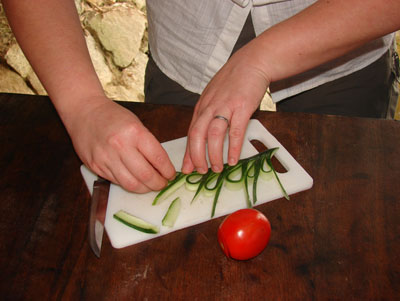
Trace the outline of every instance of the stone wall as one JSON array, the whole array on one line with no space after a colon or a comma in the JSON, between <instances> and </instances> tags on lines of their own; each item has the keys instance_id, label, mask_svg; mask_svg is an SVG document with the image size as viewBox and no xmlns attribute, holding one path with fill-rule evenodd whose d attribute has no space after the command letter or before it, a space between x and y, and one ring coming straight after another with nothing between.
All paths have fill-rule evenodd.
<instances>
[{"instance_id":1,"label":"stone wall","mask_svg":"<svg viewBox=\"0 0 400 301\"><path fill-rule=\"evenodd\" d=\"M144 72L147 61L147 25L145 5L145 0L75 0L85 37L94 66L107 95L114 100L143 101ZM46 92L24 56L9 27L0 3L0 92L46 95Z\"/></svg>"}]
</instances>

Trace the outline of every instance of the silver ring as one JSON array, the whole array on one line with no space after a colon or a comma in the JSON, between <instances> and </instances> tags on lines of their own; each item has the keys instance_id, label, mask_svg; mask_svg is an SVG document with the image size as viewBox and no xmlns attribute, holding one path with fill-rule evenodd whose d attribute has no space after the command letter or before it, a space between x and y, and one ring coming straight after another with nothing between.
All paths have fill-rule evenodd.
<instances>
[{"instance_id":1,"label":"silver ring","mask_svg":"<svg viewBox=\"0 0 400 301\"><path fill-rule=\"evenodd\" d=\"M214 118L215 119L219 119L225 121L227 124L229 128L230 124L229 120L225 117L220 115L216 115Z\"/></svg>"}]
</instances>

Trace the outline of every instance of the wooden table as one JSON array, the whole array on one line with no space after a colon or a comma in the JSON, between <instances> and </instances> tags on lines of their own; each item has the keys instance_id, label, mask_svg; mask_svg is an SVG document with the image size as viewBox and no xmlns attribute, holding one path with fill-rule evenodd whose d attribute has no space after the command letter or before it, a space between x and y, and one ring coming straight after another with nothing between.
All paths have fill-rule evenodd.
<instances>
[{"instance_id":1,"label":"wooden table","mask_svg":"<svg viewBox=\"0 0 400 301\"><path fill-rule=\"evenodd\" d=\"M87 236L90 196L80 173L80 162L73 149L71 142L50 101L46 97L0 94L0 268L1 272L0 291L3 300L43 300L54 299L77 300L252 300L399 299L400 293L400 123L393 121L301 114L258 112L254 114L314 178L313 189L292 196L290 201L281 199L256 207L268 217L272 226L272 236L269 244L262 254L252 260L241 262L228 259L223 254L217 242L217 229L223 218L217 219L124 249L112 249L107 236L104 240L101 258L96 258L89 247ZM137 114L148 128L162 141L185 136L191 117L192 109L187 107L159 106L131 103L122 103Z\"/></svg>"}]
</instances>

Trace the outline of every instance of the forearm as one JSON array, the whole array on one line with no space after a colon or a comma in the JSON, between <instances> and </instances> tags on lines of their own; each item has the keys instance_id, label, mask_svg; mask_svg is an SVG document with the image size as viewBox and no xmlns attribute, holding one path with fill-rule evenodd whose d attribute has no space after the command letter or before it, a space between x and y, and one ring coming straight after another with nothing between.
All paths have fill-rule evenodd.
<instances>
[{"instance_id":1,"label":"forearm","mask_svg":"<svg viewBox=\"0 0 400 301\"><path fill-rule=\"evenodd\" d=\"M47 91L62 118L67 119L69 114L87 104L83 103L81 99L93 99L97 96L104 95L101 85L93 68L74 3L72 0L55 1L51 0L37 0L33 1L23 0L3 0L2 2L10 24L19 44Z\"/></svg>"},{"instance_id":2,"label":"forearm","mask_svg":"<svg viewBox=\"0 0 400 301\"><path fill-rule=\"evenodd\" d=\"M175 174L175 169L161 145L134 114L128 110L106 98L91 61L73 0L3 0L2 2L18 42L47 90L71 137L72 142L78 155L84 164L97 174L128 190L140 193L162 189Z\"/></svg>"},{"instance_id":3,"label":"forearm","mask_svg":"<svg viewBox=\"0 0 400 301\"><path fill-rule=\"evenodd\" d=\"M254 66L259 66L258 68L270 82L280 80L305 71L342 55L361 46L367 42L394 31L400 29L400 19L398 15L400 8L400 1L394 0L383 1L379 0L320 0L297 15L267 30L251 42L245 50L254 53L250 57Z\"/></svg>"}]
</instances>

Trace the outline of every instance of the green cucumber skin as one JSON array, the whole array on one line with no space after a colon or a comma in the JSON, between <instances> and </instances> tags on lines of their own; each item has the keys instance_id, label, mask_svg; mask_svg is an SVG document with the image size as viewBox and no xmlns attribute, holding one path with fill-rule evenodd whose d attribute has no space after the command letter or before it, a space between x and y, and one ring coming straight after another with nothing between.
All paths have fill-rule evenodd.
<instances>
[{"instance_id":1,"label":"green cucumber skin","mask_svg":"<svg viewBox=\"0 0 400 301\"><path fill-rule=\"evenodd\" d=\"M192 204L199 195L202 190L205 189L205 186L209 176L213 173L211 169L209 169L207 173L202 176L197 190L196 191L191 201Z\"/></svg>"},{"instance_id":2,"label":"green cucumber skin","mask_svg":"<svg viewBox=\"0 0 400 301\"><path fill-rule=\"evenodd\" d=\"M154 225L149 224L149 227L147 228L141 227L137 225L131 223L120 217L119 218L118 212L113 215L113 216L115 219L128 226L132 228L141 232L152 234L156 234L159 233L158 227ZM134 217L138 219L140 218ZM128 214L127 212L126 214Z\"/></svg>"},{"instance_id":3,"label":"green cucumber skin","mask_svg":"<svg viewBox=\"0 0 400 301\"><path fill-rule=\"evenodd\" d=\"M185 182L188 175L178 172L175 179L171 181L168 185L159 192L153 201L152 206L156 205L162 200L166 198L182 186Z\"/></svg>"},{"instance_id":4,"label":"green cucumber skin","mask_svg":"<svg viewBox=\"0 0 400 301\"><path fill-rule=\"evenodd\" d=\"M162 224L163 226L172 227L174 226L177 219L179 215L181 207L181 204L180 197L176 197L171 203L163 219L162 220Z\"/></svg>"},{"instance_id":5,"label":"green cucumber skin","mask_svg":"<svg viewBox=\"0 0 400 301\"><path fill-rule=\"evenodd\" d=\"M285 198L288 200L290 200L290 198L282 184L275 169L273 168L272 164L271 159L268 159L268 163L269 163L272 169L273 174L277 181Z\"/></svg>"},{"instance_id":6,"label":"green cucumber skin","mask_svg":"<svg viewBox=\"0 0 400 301\"><path fill-rule=\"evenodd\" d=\"M230 166L224 163L224 168L214 185L215 186L209 187L217 175L210 168L207 173L202 175L199 174L195 171L188 175L184 175L178 171L176 179L170 182L167 187L160 191L154 200L153 205L157 204L158 201L168 196L176 190L174 186L178 184L179 188L184 182L191 185L191 191L196 191L191 201L192 204L203 191L210 196L214 192L214 198L212 208L211 217L214 216L219 195L223 184L229 183L231 185L235 188L240 186L244 187L247 207L250 208L257 203L257 184L260 174L263 179L265 174L273 175L277 181L285 198L290 199L282 184L272 164L271 159L272 157L278 149L277 147L269 149L264 152L256 154L250 157L239 160L235 166ZM238 179L233 179L229 177L234 172L241 167L241 177ZM253 183L252 191L250 191L249 186L251 179ZM193 176L200 176L197 180L193 181L191 180ZM264 163L271 168L269 170L265 170ZM252 167L253 174L249 173ZM197 185L197 190L195 189Z\"/></svg>"},{"instance_id":7,"label":"green cucumber skin","mask_svg":"<svg viewBox=\"0 0 400 301\"><path fill-rule=\"evenodd\" d=\"M186 189L190 191L197 191L197 190L199 186L201 181L202 175L197 173L198 172L194 172L190 174L186 177L185 185ZM196 181L192 181L191 178L195 176L200 178Z\"/></svg>"},{"instance_id":8,"label":"green cucumber skin","mask_svg":"<svg viewBox=\"0 0 400 301\"><path fill-rule=\"evenodd\" d=\"M215 211L219 196L220 193L223 186L223 183L226 176L226 174L230 168L229 167L225 169L219 174L215 187L215 192L212 209L211 216L211 218L213 218L215 214Z\"/></svg>"},{"instance_id":9,"label":"green cucumber skin","mask_svg":"<svg viewBox=\"0 0 400 301\"><path fill-rule=\"evenodd\" d=\"M261 164L262 158L257 158L254 164L254 176L252 190L253 188L253 205L255 205L257 201L257 187L258 179L260 172L261 168Z\"/></svg>"}]
</instances>

